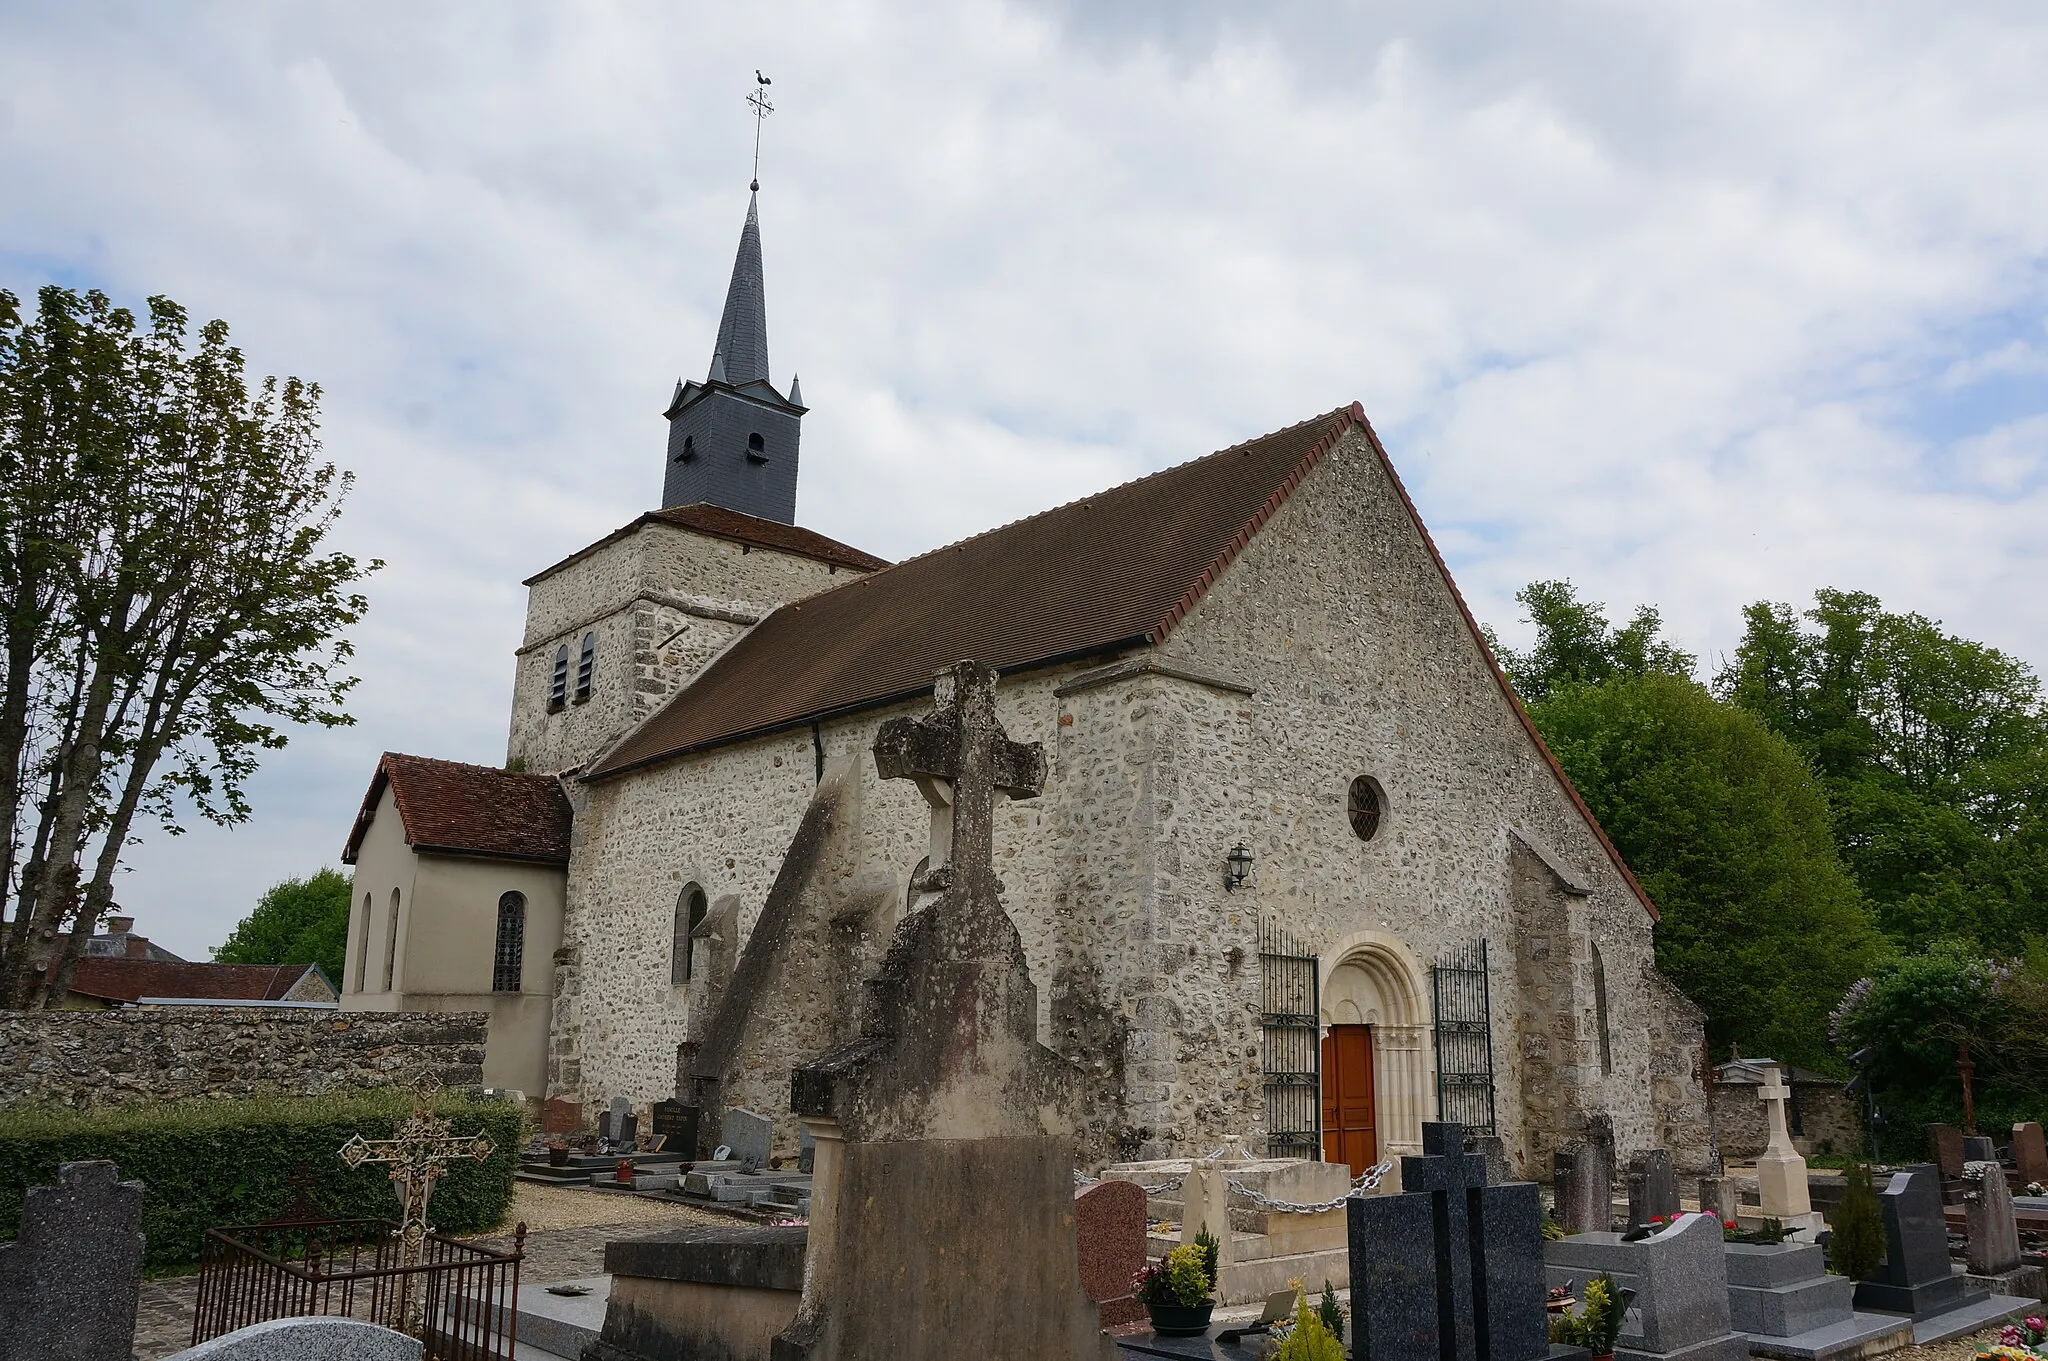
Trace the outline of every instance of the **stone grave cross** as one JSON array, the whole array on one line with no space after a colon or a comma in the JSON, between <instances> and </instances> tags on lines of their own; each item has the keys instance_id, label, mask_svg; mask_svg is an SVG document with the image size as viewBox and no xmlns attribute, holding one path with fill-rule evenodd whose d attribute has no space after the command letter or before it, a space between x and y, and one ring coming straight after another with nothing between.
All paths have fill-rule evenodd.
<instances>
[{"instance_id":1,"label":"stone grave cross","mask_svg":"<svg viewBox=\"0 0 2048 1361\"><path fill-rule=\"evenodd\" d=\"M1826 1223L1812 1211L1807 1164L1793 1144L1786 1117L1786 1103L1792 1093L1784 1080L1785 1067L1775 1064L1765 1069L1766 1077L1758 1091L1766 1106L1769 1132L1767 1148L1757 1160L1761 1209L1764 1216L1779 1219L1786 1229L1799 1236L1822 1231Z\"/></svg>"},{"instance_id":2,"label":"stone grave cross","mask_svg":"<svg viewBox=\"0 0 2048 1361\"><path fill-rule=\"evenodd\" d=\"M351 1170L371 1162L391 1165L389 1176L403 1208L401 1229L402 1265L409 1268L419 1266L422 1244L430 1230L425 1217L433 1185L445 1172L449 1163L464 1158L481 1161L489 1157L495 1147L487 1135L457 1136L450 1134L450 1121L434 1113L441 1084L429 1073L422 1073L410 1084L414 1097L413 1112L399 1124L394 1139L368 1141L359 1134L352 1136L339 1151L340 1158ZM411 1276L402 1276L400 1289L405 1295L405 1332L420 1338L424 1324L424 1291L412 1288Z\"/></svg>"},{"instance_id":3,"label":"stone grave cross","mask_svg":"<svg viewBox=\"0 0 2048 1361\"><path fill-rule=\"evenodd\" d=\"M998 674L994 668L963 661L937 674L934 715L930 720L901 715L882 724L873 747L879 776L884 779L914 778L932 808L930 863L926 886L939 890L954 882L969 884L992 872L994 794L999 791L1021 801L1041 794L1047 769L1043 747L1009 740L995 716L994 694Z\"/></svg>"},{"instance_id":4,"label":"stone grave cross","mask_svg":"<svg viewBox=\"0 0 2048 1361\"><path fill-rule=\"evenodd\" d=\"M1796 1151L1792 1145L1786 1113L1786 1103L1791 1095L1790 1088L1784 1083L1782 1067L1774 1065L1766 1069L1767 1076L1759 1089L1759 1097L1766 1103L1768 1126L1768 1146L1771 1152L1788 1153Z\"/></svg>"}]
</instances>

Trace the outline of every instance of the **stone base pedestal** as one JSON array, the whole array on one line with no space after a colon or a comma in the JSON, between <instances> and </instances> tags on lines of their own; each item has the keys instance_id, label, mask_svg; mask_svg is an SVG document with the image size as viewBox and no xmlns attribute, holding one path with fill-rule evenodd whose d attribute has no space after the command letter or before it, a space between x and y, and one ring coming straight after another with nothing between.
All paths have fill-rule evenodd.
<instances>
[{"instance_id":1,"label":"stone base pedestal","mask_svg":"<svg viewBox=\"0 0 2048 1361\"><path fill-rule=\"evenodd\" d=\"M1854 1297L1855 1307L1911 1316L1916 1322L1984 1301L1990 1292L1970 1285L1966 1276L1958 1274L1913 1286L1901 1287L1875 1281L1862 1281L1857 1284Z\"/></svg>"},{"instance_id":2,"label":"stone base pedestal","mask_svg":"<svg viewBox=\"0 0 2048 1361\"><path fill-rule=\"evenodd\" d=\"M1993 1295L2024 1297L2039 1300L2048 1299L2048 1290L2045 1287L2043 1267L2023 1265L2006 1272L1990 1275L1968 1274L1965 1278L1970 1286L1984 1289Z\"/></svg>"},{"instance_id":3,"label":"stone base pedestal","mask_svg":"<svg viewBox=\"0 0 2048 1361\"><path fill-rule=\"evenodd\" d=\"M601 1333L582 1353L588 1361L656 1361L685 1355L767 1359L776 1336L793 1320L801 1295L807 1230L801 1227L733 1227L681 1229L653 1237L606 1244L605 1266L613 1278Z\"/></svg>"}]
</instances>

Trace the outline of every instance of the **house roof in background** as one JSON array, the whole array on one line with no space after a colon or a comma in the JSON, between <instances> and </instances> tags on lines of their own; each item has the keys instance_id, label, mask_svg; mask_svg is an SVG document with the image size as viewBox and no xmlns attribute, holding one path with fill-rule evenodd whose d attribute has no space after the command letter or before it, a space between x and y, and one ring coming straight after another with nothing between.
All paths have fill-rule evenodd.
<instances>
[{"instance_id":1,"label":"house roof in background","mask_svg":"<svg viewBox=\"0 0 2048 1361\"><path fill-rule=\"evenodd\" d=\"M625 526L526 579L523 585L532 585L652 523L656 522L743 544L822 561L831 565L869 573L889 565L888 561L800 526L765 519L704 502L646 512Z\"/></svg>"},{"instance_id":2,"label":"house roof in background","mask_svg":"<svg viewBox=\"0 0 2048 1361\"><path fill-rule=\"evenodd\" d=\"M78 961L71 992L108 1001L135 1002L143 998L184 998L229 1001L276 1001L283 998L318 965L248 965L82 956Z\"/></svg>"},{"instance_id":3,"label":"house roof in background","mask_svg":"<svg viewBox=\"0 0 2048 1361\"><path fill-rule=\"evenodd\" d=\"M343 863L353 864L387 786L392 792L406 840L413 850L566 865L569 857L571 812L567 798L554 776L509 771L493 767L387 752L382 755L343 852Z\"/></svg>"}]
</instances>

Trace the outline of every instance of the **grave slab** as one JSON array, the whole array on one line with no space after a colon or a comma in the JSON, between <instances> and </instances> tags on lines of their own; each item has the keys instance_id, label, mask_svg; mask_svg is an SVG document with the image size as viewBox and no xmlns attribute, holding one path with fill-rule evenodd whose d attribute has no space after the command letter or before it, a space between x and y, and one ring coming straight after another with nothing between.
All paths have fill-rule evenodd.
<instances>
[{"instance_id":1,"label":"grave slab","mask_svg":"<svg viewBox=\"0 0 2048 1361\"><path fill-rule=\"evenodd\" d=\"M2024 1122L2013 1125L2011 1143L2015 1165L2022 1187L2032 1182L2048 1186L2048 1136L2044 1136L2042 1125L2034 1122Z\"/></svg>"},{"instance_id":2,"label":"grave slab","mask_svg":"<svg viewBox=\"0 0 2048 1361\"><path fill-rule=\"evenodd\" d=\"M167 1361L419 1361L423 1354L422 1342L397 1331L368 1322L343 1318L279 1318L247 1326L172 1355Z\"/></svg>"},{"instance_id":3,"label":"grave slab","mask_svg":"<svg viewBox=\"0 0 2048 1361\"><path fill-rule=\"evenodd\" d=\"M1873 1357L1914 1344L1912 1321L1896 1315L1852 1313L1848 1319L1787 1337L1746 1334L1751 1354L1779 1358L1783 1361L1853 1361L1865 1357Z\"/></svg>"},{"instance_id":4,"label":"grave slab","mask_svg":"<svg viewBox=\"0 0 2048 1361\"><path fill-rule=\"evenodd\" d=\"M1963 1133L1959 1127L1943 1124L1932 1124L1926 1126L1931 1156L1942 1178L1949 1180L1961 1178L1964 1166Z\"/></svg>"},{"instance_id":5,"label":"grave slab","mask_svg":"<svg viewBox=\"0 0 2048 1361\"><path fill-rule=\"evenodd\" d=\"M2038 1310L2041 1304L2039 1300L2014 1296L1995 1295L1976 1298L1935 1316L1913 1321L1914 1344L1921 1346L1954 1339Z\"/></svg>"},{"instance_id":6,"label":"grave slab","mask_svg":"<svg viewBox=\"0 0 2048 1361\"><path fill-rule=\"evenodd\" d=\"M517 1335L521 1351L531 1345L559 1357L572 1358L580 1356L585 1346L600 1336L613 1279L608 1275L545 1283L522 1283L512 1310L517 1314ZM507 1331L506 1305L493 1301L494 1326L502 1333ZM554 1287L580 1288L588 1292L579 1296L552 1293Z\"/></svg>"},{"instance_id":7,"label":"grave slab","mask_svg":"<svg viewBox=\"0 0 2048 1361\"><path fill-rule=\"evenodd\" d=\"M727 1109L722 1119L720 1141L731 1149L731 1158L753 1171L765 1168L771 1155L773 1125L771 1120L741 1107Z\"/></svg>"}]
</instances>

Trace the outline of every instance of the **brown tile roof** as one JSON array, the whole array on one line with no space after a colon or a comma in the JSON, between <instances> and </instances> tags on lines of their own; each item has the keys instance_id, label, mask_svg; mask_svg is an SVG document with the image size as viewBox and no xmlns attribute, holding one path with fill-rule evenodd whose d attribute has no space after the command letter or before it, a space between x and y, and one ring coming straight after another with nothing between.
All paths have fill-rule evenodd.
<instances>
[{"instance_id":1,"label":"brown tile roof","mask_svg":"<svg viewBox=\"0 0 2048 1361\"><path fill-rule=\"evenodd\" d=\"M88 956L79 958L71 992L106 1000L133 1002L141 998L187 998L254 1001L280 1001L315 965L248 965L195 962L167 962L152 960Z\"/></svg>"},{"instance_id":2,"label":"brown tile roof","mask_svg":"<svg viewBox=\"0 0 2048 1361\"><path fill-rule=\"evenodd\" d=\"M772 521L706 503L649 511L623 527L527 579L523 584L529 586L656 521L745 544L806 557L867 573L889 565L887 561L800 526Z\"/></svg>"},{"instance_id":3,"label":"brown tile roof","mask_svg":"<svg viewBox=\"0 0 2048 1361\"><path fill-rule=\"evenodd\" d=\"M1507 703L1633 894L1654 919L1658 912L1550 750L1510 686L1360 405L1348 407L923 555L775 611L742 637L651 719L600 760L586 778L599 779L687 752L928 692L934 672L953 661L973 657L1007 672L1165 639L1335 443L1354 426L1362 428L1403 503Z\"/></svg>"},{"instance_id":4,"label":"brown tile roof","mask_svg":"<svg viewBox=\"0 0 2048 1361\"><path fill-rule=\"evenodd\" d=\"M391 787L407 842L414 850L471 855L566 865L569 857L571 808L557 780L552 776L387 752L382 756L343 853L344 863L353 864L385 788Z\"/></svg>"},{"instance_id":5,"label":"brown tile roof","mask_svg":"<svg viewBox=\"0 0 2048 1361\"><path fill-rule=\"evenodd\" d=\"M777 610L739 640L655 716L605 756L591 774L597 778L698 748L926 692L939 668L966 657L1009 671L1163 639L1307 471L1363 413L1354 406L950 545Z\"/></svg>"}]
</instances>

